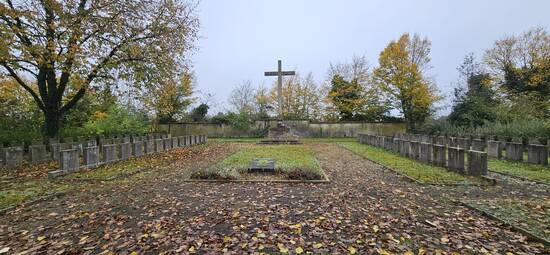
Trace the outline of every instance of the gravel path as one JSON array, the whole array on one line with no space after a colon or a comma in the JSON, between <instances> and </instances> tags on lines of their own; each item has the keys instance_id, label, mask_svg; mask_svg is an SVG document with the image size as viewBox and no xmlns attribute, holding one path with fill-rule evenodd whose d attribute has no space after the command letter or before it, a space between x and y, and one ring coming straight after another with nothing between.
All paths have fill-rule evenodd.
<instances>
[{"instance_id":1,"label":"gravel path","mask_svg":"<svg viewBox=\"0 0 550 255\"><path fill-rule=\"evenodd\" d=\"M0 216L0 249L9 247L9 253L48 254L130 254L135 251L139 254L179 253L218 254L223 251L231 254L287 252L292 253L353 253L364 254L420 252L449 254L453 252L502 254L508 252L516 254L536 254L545 252L541 244L527 241L526 237L461 206L456 205L448 199L507 194L548 196L548 188L535 186L529 192L509 186L503 191L502 187L451 187L419 186L373 164L334 144L310 144L323 168L332 181L327 184L212 183L194 183L184 182L193 168L205 166L230 154L239 146L211 145L206 153L199 153L170 163L168 169L138 175L125 180L107 183L53 200L47 201Z\"/></svg>"}]
</instances>

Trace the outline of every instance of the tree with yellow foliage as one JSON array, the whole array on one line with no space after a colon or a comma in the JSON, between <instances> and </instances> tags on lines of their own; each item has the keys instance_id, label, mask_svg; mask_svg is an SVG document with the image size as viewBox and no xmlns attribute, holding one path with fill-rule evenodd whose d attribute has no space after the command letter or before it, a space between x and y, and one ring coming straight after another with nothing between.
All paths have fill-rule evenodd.
<instances>
[{"instance_id":1,"label":"tree with yellow foliage","mask_svg":"<svg viewBox=\"0 0 550 255\"><path fill-rule=\"evenodd\" d=\"M404 34L396 41L392 41L388 45L381 53L379 57L379 66L374 71L374 80L380 85L382 90L386 93L393 107L400 110L406 120L408 130L414 130L417 124L421 123L429 116L432 111L433 104L440 99L437 90L433 84L426 76L425 72L429 69L430 58L429 56L431 44L427 38L420 38L420 36L415 34L412 38L409 34Z\"/></svg>"}]
</instances>

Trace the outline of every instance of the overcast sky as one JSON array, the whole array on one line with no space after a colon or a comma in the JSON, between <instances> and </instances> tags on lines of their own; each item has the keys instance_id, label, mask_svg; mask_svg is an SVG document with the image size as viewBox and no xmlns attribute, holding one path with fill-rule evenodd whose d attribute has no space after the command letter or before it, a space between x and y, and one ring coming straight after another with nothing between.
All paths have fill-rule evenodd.
<instances>
[{"instance_id":1,"label":"overcast sky","mask_svg":"<svg viewBox=\"0 0 550 255\"><path fill-rule=\"evenodd\" d=\"M232 89L244 80L251 80L256 87L262 84L269 86L276 78L263 76L263 72L276 69L277 59L282 59L284 69L295 69L304 74L312 72L318 82L325 81L328 64L349 61L355 55L365 55L372 67L377 65L379 52L390 42L406 32L415 33L428 37L432 43L432 67L431 72L440 91L450 99L452 83L457 80L457 67L467 53L472 52L480 59L484 50L493 45L494 41L507 35L516 35L535 26L550 28L550 0L417 0L413 1L321 0L279 0L275 1L245 0L202 0L199 7L199 15L201 22L199 49L192 57L197 77L197 89L205 93L213 93L217 105L211 110L218 111L227 109L227 99Z\"/></svg>"}]
</instances>

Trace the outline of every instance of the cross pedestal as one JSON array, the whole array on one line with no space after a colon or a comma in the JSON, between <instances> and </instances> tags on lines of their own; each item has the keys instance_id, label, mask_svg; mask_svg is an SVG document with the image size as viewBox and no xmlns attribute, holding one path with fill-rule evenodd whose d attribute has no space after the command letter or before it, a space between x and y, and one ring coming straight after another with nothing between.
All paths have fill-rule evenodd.
<instances>
[{"instance_id":1,"label":"cross pedestal","mask_svg":"<svg viewBox=\"0 0 550 255\"><path fill-rule=\"evenodd\" d=\"M265 76L278 76L277 85L277 91L278 113L278 119L277 126L269 129L268 134L266 138L259 143L262 144L299 144L299 137L291 133L290 128L285 126L283 122L283 105L282 86L282 82L283 76L288 76L295 75L295 71L282 71L282 61L278 59L278 70L265 72Z\"/></svg>"}]
</instances>

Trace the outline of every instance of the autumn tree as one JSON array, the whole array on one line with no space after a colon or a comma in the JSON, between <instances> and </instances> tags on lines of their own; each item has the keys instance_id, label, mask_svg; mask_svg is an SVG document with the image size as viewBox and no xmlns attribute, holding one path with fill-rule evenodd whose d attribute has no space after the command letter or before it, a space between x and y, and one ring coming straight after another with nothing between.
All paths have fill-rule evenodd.
<instances>
[{"instance_id":1,"label":"autumn tree","mask_svg":"<svg viewBox=\"0 0 550 255\"><path fill-rule=\"evenodd\" d=\"M252 81L246 80L248 81L244 81L232 90L229 99L230 104L237 113L243 113L249 116L255 112L255 106L254 108L255 100L255 90L252 85Z\"/></svg>"},{"instance_id":2,"label":"autumn tree","mask_svg":"<svg viewBox=\"0 0 550 255\"><path fill-rule=\"evenodd\" d=\"M285 78L283 82L282 91L283 103L282 107L283 111L283 117L289 119L315 119L319 118L320 114L321 95L318 87L315 82L311 73L310 73L303 77L297 72L296 75ZM271 89L270 96L274 108L278 110L277 89L277 83L274 83Z\"/></svg>"},{"instance_id":3,"label":"autumn tree","mask_svg":"<svg viewBox=\"0 0 550 255\"><path fill-rule=\"evenodd\" d=\"M352 116L345 117L344 119L351 120L351 119L358 120L379 121L383 119L390 108L385 101L379 85L372 80L372 74L368 63L365 56L354 56L350 62L340 63L335 64L331 63L328 70L328 81L325 83L327 88L323 88L328 96L325 102L327 112L335 111L339 118L342 118L342 110L346 110L353 109ZM345 106L334 101L336 93L333 89L333 79L337 75L351 85L356 85L357 91L355 92L361 100L348 101L356 105L349 105Z\"/></svg>"},{"instance_id":4,"label":"autumn tree","mask_svg":"<svg viewBox=\"0 0 550 255\"><path fill-rule=\"evenodd\" d=\"M538 27L525 32L519 36L509 36L496 41L493 47L485 52L484 59L496 80L496 88L506 97L507 103L513 106L515 101L522 100L529 100L536 104L540 105L539 110L531 113L540 117L546 117L550 116L550 87L550 34L544 28Z\"/></svg>"},{"instance_id":5,"label":"autumn tree","mask_svg":"<svg viewBox=\"0 0 550 255\"><path fill-rule=\"evenodd\" d=\"M496 117L494 109L497 103L494 92L492 88L492 77L488 74L483 65L475 60L473 54L469 54L465 58L462 64L457 68L459 72L459 80L454 91L453 107L448 119L450 123L456 126L469 127L476 127L481 126L490 121L494 121Z\"/></svg>"},{"instance_id":6,"label":"autumn tree","mask_svg":"<svg viewBox=\"0 0 550 255\"><path fill-rule=\"evenodd\" d=\"M186 53L194 48L198 26L198 20L194 11L196 4L191 2L174 0L163 1L149 0L142 1L132 0L75 0L53 1L22 0L18 1L5 0L0 3L0 63L4 72L14 78L33 98L38 107L43 113L45 121L44 130L46 135L52 137L58 134L62 117L81 100L88 90L102 80L118 81L123 80L136 87L157 83L163 77L168 77L181 70L186 63Z\"/></svg>"},{"instance_id":7,"label":"autumn tree","mask_svg":"<svg viewBox=\"0 0 550 255\"><path fill-rule=\"evenodd\" d=\"M152 88L142 95L142 99L149 107L155 111L159 123L167 123L181 120L186 112L187 112L189 107L195 100L193 96L194 80L194 75L189 72L184 72L183 74L176 77L166 77L155 84L151 85Z\"/></svg>"},{"instance_id":8,"label":"autumn tree","mask_svg":"<svg viewBox=\"0 0 550 255\"><path fill-rule=\"evenodd\" d=\"M331 83L331 89L328 95L332 103L337 110L339 114L341 120L353 120L356 115L360 112L364 105L364 100L362 96L363 90L356 79L349 81L345 80L342 76L338 75L333 76Z\"/></svg>"},{"instance_id":9,"label":"autumn tree","mask_svg":"<svg viewBox=\"0 0 550 255\"><path fill-rule=\"evenodd\" d=\"M382 89L388 96L391 103L395 108L400 110L406 120L408 129L413 130L418 123L422 123L431 112L433 103L439 99L436 88L426 75L426 71L430 69L430 58L429 56L431 44L427 38L422 38L418 35L411 36L408 34L404 34L396 41L392 41L381 53L379 57L379 66L374 71L374 80L379 83Z\"/></svg>"}]
</instances>

